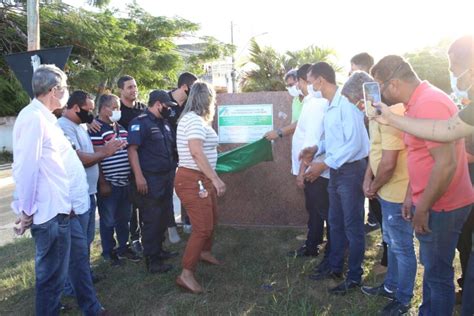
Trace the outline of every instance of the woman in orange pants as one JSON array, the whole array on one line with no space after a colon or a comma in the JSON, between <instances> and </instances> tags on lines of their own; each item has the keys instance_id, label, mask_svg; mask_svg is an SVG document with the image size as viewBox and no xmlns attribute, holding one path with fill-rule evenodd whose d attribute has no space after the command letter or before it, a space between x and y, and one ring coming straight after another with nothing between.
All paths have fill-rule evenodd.
<instances>
[{"instance_id":1,"label":"woman in orange pants","mask_svg":"<svg viewBox=\"0 0 474 316\"><path fill-rule=\"evenodd\" d=\"M211 254L212 240L214 228L217 223L217 197L225 193L226 187L215 171L217 159L218 136L211 126L215 111L215 91L209 84L202 82L195 82L192 87L185 107L179 121L177 131L177 146L179 157L179 165L175 180L175 191L186 209L192 224L192 232L188 241L182 260L183 270L176 280L178 285L194 293L199 293L203 291L202 287L195 279L194 274L197 264L201 260L213 264L219 264L218 260Z\"/></svg>"}]
</instances>

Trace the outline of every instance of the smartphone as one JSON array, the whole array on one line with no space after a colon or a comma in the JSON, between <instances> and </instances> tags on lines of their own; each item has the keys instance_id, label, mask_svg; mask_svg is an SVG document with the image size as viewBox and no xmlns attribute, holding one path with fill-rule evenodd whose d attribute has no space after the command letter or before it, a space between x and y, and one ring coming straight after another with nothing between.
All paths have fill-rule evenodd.
<instances>
[{"instance_id":1,"label":"smartphone","mask_svg":"<svg viewBox=\"0 0 474 316\"><path fill-rule=\"evenodd\" d=\"M381 102L381 98L380 87L378 83L376 82L367 82L363 84L363 93L365 105L365 109L367 117L374 117L378 115L379 115L379 110L373 105L380 102Z\"/></svg>"}]
</instances>

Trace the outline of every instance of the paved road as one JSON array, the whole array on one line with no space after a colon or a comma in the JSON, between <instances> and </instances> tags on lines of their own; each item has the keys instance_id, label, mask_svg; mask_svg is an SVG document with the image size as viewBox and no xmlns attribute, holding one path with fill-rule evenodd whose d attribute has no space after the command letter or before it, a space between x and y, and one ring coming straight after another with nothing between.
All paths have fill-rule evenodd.
<instances>
[{"instance_id":1,"label":"paved road","mask_svg":"<svg viewBox=\"0 0 474 316\"><path fill-rule=\"evenodd\" d=\"M12 201L12 197L15 185L14 184L12 176L12 171L10 166L0 166L0 247L12 241L17 238L13 232L14 223L16 216L13 212L10 205ZM180 213L180 201L175 194L174 200L175 217L177 222L181 222ZM98 216L96 211L96 226L98 229ZM29 232L24 235L30 236Z\"/></svg>"}]
</instances>

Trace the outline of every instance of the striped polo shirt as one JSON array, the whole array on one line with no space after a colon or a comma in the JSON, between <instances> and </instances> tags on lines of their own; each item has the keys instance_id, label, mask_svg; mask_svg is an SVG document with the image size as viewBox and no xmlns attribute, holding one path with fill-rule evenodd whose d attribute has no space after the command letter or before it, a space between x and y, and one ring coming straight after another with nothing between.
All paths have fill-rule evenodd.
<instances>
[{"instance_id":1,"label":"striped polo shirt","mask_svg":"<svg viewBox=\"0 0 474 316\"><path fill-rule=\"evenodd\" d=\"M100 163L102 171L106 180L115 186L125 186L129 184L130 166L128 158L127 149L125 148L118 151L113 155L102 160ZM98 120L102 125L99 132L89 132L93 146L103 146L115 137L115 139L127 139L128 134L127 130L117 123L111 125L105 122Z\"/></svg>"},{"instance_id":2,"label":"striped polo shirt","mask_svg":"<svg viewBox=\"0 0 474 316\"><path fill-rule=\"evenodd\" d=\"M179 120L176 139L177 141L177 147L179 158L179 167L183 167L196 170L200 170L193 158L189 150L188 141L192 139L198 139L203 141L203 151L213 169L215 169L217 160L217 153L218 137L213 128L194 112L188 112Z\"/></svg>"}]
</instances>

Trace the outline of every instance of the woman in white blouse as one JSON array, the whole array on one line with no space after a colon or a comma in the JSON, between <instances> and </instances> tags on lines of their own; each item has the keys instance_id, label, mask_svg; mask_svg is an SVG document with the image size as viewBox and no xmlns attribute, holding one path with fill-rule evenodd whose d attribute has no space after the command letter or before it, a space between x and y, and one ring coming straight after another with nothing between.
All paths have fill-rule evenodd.
<instances>
[{"instance_id":1,"label":"woman in white blouse","mask_svg":"<svg viewBox=\"0 0 474 316\"><path fill-rule=\"evenodd\" d=\"M192 223L192 232L185 249L182 260L183 270L176 280L178 285L193 293L201 293L203 290L200 284L195 280L194 274L197 264L200 260L217 266L220 262L211 254L212 240L214 228L217 223L217 197L225 193L226 187L215 171L217 156L218 137L211 125L214 117L215 109L215 91L208 83L198 81L193 84L188 100L179 121L177 131L177 146L179 157L179 165L175 180L175 191L186 209Z\"/></svg>"}]
</instances>

